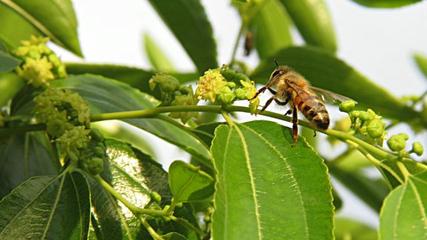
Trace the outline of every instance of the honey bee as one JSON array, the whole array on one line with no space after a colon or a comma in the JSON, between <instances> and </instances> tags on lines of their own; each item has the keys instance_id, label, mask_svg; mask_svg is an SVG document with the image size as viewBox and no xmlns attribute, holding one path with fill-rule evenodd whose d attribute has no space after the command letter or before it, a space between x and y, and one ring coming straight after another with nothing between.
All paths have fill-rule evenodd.
<instances>
[{"instance_id":1,"label":"honey bee","mask_svg":"<svg viewBox=\"0 0 427 240\"><path fill-rule=\"evenodd\" d=\"M284 114L287 115L292 114L293 134L293 140L296 144L298 137L298 120L297 115L298 109L317 129L325 130L329 127L330 121L329 115L325 105L325 100L337 101L342 102L350 99L323 89L312 87L303 76L289 67L284 65L280 66L276 63L277 66L271 75L267 84L258 90L254 98L268 89L273 95L266 103L261 110L262 113L272 102L273 100L279 105L285 105L290 103L291 108Z\"/></svg>"}]
</instances>

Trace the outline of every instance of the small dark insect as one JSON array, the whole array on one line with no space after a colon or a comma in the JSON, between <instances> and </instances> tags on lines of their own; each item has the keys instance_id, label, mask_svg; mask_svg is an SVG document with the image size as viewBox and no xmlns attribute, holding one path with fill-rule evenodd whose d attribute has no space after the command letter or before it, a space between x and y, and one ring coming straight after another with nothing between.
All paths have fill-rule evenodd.
<instances>
[{"instance_id":1,"label":"small dark insect","mask_svg":"<svg viewBox=\"0 0 427 240\"><path fill-rule=\"evenodd\" d=\"M245 56L249 56L251 52L252 48L253 50L254 40L253 33L249 31L247 32L246 33L244 44Z\"/></svg>"},{"instance_id":2,"label":"small dark insect","mask_svg":"<svg viewBox=\"0 0 427 240\"><path fill-rule=\"evenodd\" d=\"M289 67L282 65L275 68L265 86L258 90L254 98L268 89L273 95L266 103L261 110L262 113L270 104L273 100L280 105L285 105L289 103L291 107L284 115L292 114L293 132L293 140L296 144L298 137L298 125L297 110L301 111L306 118L318 129L326 130L329 126L330 120L324 101L326 99L342 101L350 100L348 98L323 89L312 87L304 77Z\"/></svg>"}]
</instances>

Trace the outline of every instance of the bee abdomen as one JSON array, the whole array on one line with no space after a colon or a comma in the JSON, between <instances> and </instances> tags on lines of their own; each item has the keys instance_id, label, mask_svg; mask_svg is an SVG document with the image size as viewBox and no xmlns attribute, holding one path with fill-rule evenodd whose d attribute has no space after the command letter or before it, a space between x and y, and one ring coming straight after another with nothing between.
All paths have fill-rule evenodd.
<instances>
[{"instance_id":1,"label":"bee abdomen","mask_svg":"<svg viewBox=\"0 0 427 240\"><path fill-rule=\"evenodd\" d=\"M329 119L329 115L327 111L325 106L321 103L316 101L309 101L300 105L300 110L307 119L313 123L314 123L317 128L326 130L329 126L330 121Z\"/></svg>"}]
</instances>

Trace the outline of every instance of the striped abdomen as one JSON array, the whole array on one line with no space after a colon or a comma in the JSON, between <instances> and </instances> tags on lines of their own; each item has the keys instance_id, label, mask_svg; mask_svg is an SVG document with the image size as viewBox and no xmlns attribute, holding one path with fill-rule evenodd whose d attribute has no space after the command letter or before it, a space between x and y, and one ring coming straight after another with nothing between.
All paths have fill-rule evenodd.
<instances>
[{"instance_id":1,"label":"striped abdomen","mask_svg":"<svg viewBox=\"0 0 427 240\"><path fill-rule=\"evenodd\" d=\"M324 129L324 130L328 128L330 122L329 115L323 102L317 96L304 91L299 91L297 95L294 97L293 102L297 107L310 122L314 123L316 127L320 129Z\"/></svg>"}]
</instances>

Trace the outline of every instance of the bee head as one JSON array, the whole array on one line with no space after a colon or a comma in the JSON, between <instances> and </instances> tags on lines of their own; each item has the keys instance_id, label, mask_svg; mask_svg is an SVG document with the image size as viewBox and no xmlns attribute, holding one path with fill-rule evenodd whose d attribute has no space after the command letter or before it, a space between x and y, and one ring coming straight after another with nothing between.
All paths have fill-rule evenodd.
<instances>
[{"instance_id":1,"label":"bee head","mask_svg":"<svg viewBox=\"0 0 427 240\"><path fill-rule=\"evenodd\" d=\"M281 76L293 70L289 67L284 65L279 65L281 66L277 66L272 73L270 77L270 81L279 76Z\"/></svg>"}]
</instances>

